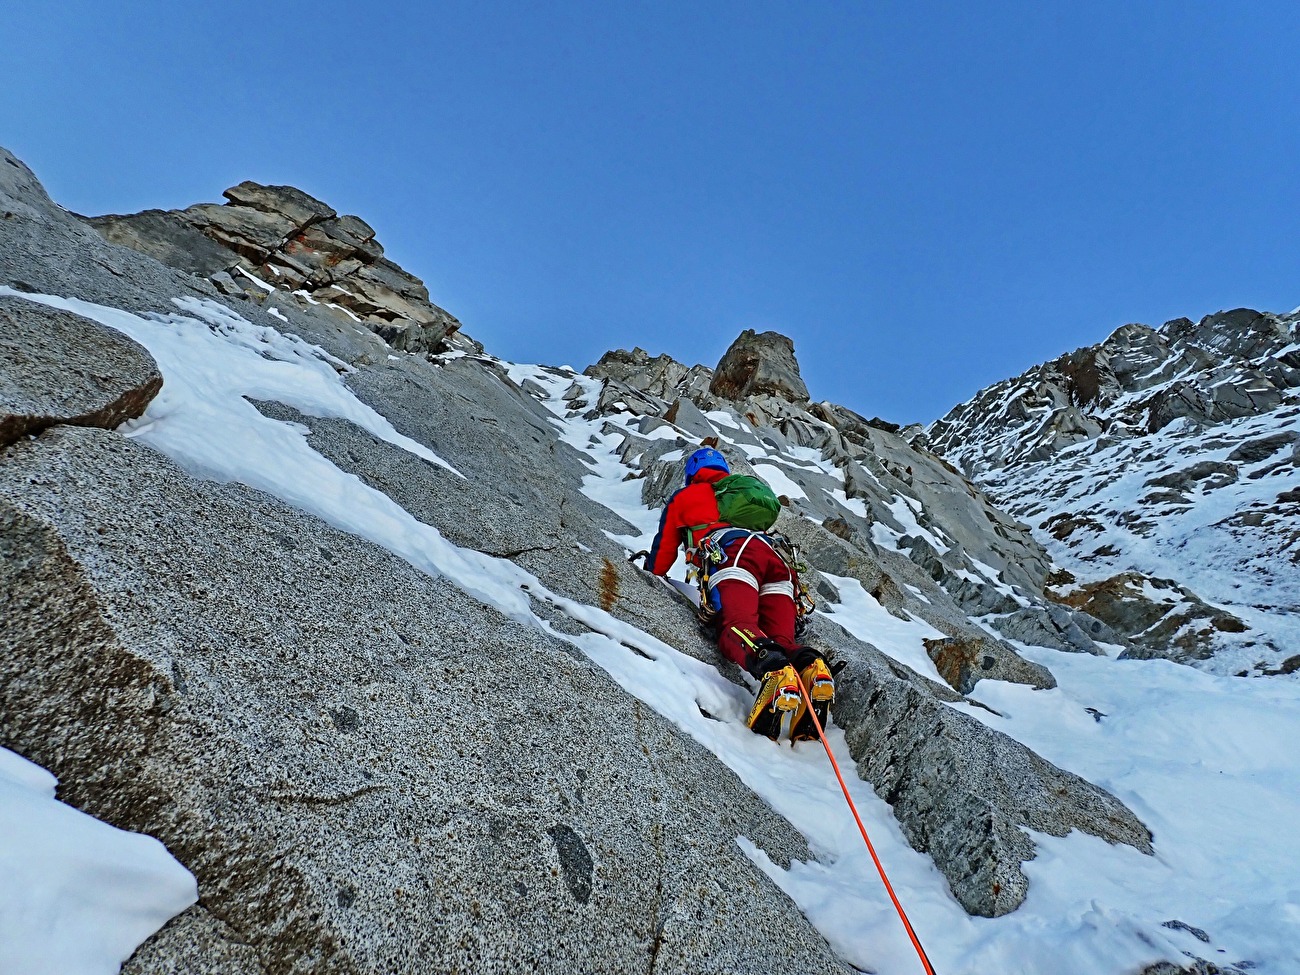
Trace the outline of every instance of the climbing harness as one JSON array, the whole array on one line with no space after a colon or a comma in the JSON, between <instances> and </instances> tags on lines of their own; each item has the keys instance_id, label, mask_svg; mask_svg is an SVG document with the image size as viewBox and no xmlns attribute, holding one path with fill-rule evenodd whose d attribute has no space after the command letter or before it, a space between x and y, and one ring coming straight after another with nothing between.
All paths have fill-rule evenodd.
<instances>
[{"instance_id":1,"label":"climbing harness","mask_svg":"<svg viewBox=\"0 0 1300 975\"><path fill-rule=\"evenodd\" d=\"M807 618L817 607L801 575L809 568L802 560L797 546L785 536L777 533L763 533L735 527L727 527L716 529L696 541L693 534L700 526L684 530L687 549L687 582L694 582L699 590L699 619L708 636L712 637L719 608L712 593L712 586L728 579L741 579L763 593L782 593L791 597L796 607L795 635L801 635L807 624ZM770 547L790 570L790 580L760 586L752 574L739 566L744 550L756 537ZM718 569L728 559L725 549L740 538L744 539L729 567Z\"/></svg>"},{"instance_id":2,"label":"climbing harness","mask_svg":"<svg viewBox=\"0 0 1300 975\"><path fill-rule=\"evenodd\" d=\"M798 548L789 538L781 534L773 534L767 537L778 555L791 568L796 585L795 599L797 612L796 631L800 632L806 623L805 618L815 610L816 605L806 584L801 580L809 567L802 559Z\"/></svg>"},{"instance_id":3,"label":"climbing harness","mask_svg":"<svg viewBox=\"0 0 1300 975\"><path fill-rule=\"evenodd\" d=\"M912 926L890 882L849 793L838 765L814 710L809 690L799 678L799 690L815 726L818 735L825 749L842 791L865 842L869 853L880 875L886 890L921 961L927 975L936 975L923 947Z\"/></svg>"},{"instance_id":4,"label":"climbing harness","mask_svg":"<svg viewBox=\"0 0 1300 975\"><path fill-rule=\"evenodd\" d=\"M778 533L767 533L729 526L717 528L700 535L710 525L702 524L682 528L687 567L687 582L695 585L699 593L697 616L702 634L709 639L716 639L717 619L720 609L711 589L715 584L730 578L742 578L764 592L781 592L793 598L796 610L795 636L801 636L816 605L806 584L802 580L809 567L802 559L798 547L787 537ZM751 574L737 566L744 549L755 538L759 538L771 548L790 570L790 580L760 588ZM731 567L719 569L727 560L726 547L741 538L745 539ZM644 550L629 556L629 562L648 558L649 552Z\"/></svg>"}]
</instances>

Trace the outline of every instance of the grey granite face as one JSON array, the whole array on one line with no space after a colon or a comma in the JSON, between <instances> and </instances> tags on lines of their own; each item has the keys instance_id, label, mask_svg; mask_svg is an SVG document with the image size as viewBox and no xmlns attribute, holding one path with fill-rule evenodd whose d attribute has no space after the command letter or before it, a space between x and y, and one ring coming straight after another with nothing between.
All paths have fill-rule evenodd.
<instances>
[{"instance_id":1,"label":"grey granite face","mask_svg":"<svg viewBox=\"0 0 1300 975\"><path fill-rule=\"evenodd\" d=\"M845 970L793 904L740 851L735 837L747 835L779 863L810 856L805 840L697 744L619 688L572 647L498 615L445 581L431 579L385 551L244 487L195 481L154 451L112 432L56 425L0 454L0 741L59 774L62 798L116 825L157 835L199 878L202 901L145 945L127 971L696 971ZM396 358L377 336L280 294L226 296L204 279L111 243L52 205L25 168L1 157L0 278L19 289L73 295L141 313L172 313L171 298L194 294L227 304L251 321L298 333L357 367L353 386L397 423L461 466L471 484L399 451L385 455L356 428L309 419L321 450L366 457L366 476L462 543L521 559L536 554L557 578L587 571L617 551L601 529L627 530L619 518L580 495L581 461L556 438L539 404L486 363ZM51 357L75 362L75 344L100 333L78 318L49 331ZM625 593L653 591L628 568ZM141 371L114 358L115 383ZM36 377L19 362L4 381Z\"/></svg>"},{"instance_id":2,"label":"grey granite face","mask_svg":"<svg viewBox=\"0 0 1300 975\"><path fill-rule=\"evenodd\" d=\"M197 971L224 971L222 957L252 953L265 971L650 971L763 971L765 965L844 970L799 913L735 845L746 834L780 862L809 856L805 841L702 748L621 690L597 667L535 628L522 627L376 547L245 488L195 481L149 449L105 431L60 427L8 448L1 459L0 738L61 777L64 799L116 825L157 835L199 877L202 905L159 934L130 972L158 971L214 942L220 946Z\"/></svg>"}]
</instances>

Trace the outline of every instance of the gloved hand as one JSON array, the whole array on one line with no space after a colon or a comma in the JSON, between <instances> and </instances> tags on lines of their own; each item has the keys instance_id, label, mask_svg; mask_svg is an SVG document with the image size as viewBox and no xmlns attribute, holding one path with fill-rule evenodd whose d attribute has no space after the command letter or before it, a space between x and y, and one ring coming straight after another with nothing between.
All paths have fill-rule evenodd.
<instances>
[{"instance_id":1,"label":"gloved hand","mask_svg":"<svg viewBox=\"0 0 1300 975\"><path fill-rule=\"evenodd\" d=\"M648 561L650 554L649 550L643 550L634 553L628 557L627 561L634 564L641 559L641 568L649 571Z\"/></svg>"},{"instance_id":2,"label":"gloved hand","mask_svg":"<svg viewBox=\"0 0 1300 975\"><path fill-rule=\"evenodd\" d=\"M769 638L755 640L747 667L752 676L759 679L771 671L780 669L790 664L790 660L784 648L777 642Z\"/></svg>"}]
</instances>

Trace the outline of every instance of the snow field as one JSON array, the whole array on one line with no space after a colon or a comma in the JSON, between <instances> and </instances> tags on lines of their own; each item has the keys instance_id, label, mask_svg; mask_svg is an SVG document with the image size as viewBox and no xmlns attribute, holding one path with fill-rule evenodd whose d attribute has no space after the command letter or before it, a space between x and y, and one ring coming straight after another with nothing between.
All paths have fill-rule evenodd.
<instances>
[{"instance_id":1,"label":"snow field","mask_svg":"<svg viewBox=\"0 0 1300 975\"><path fill-rule=\"evenodd\" d=\"M56 778L12 752L0 747L0 971L7 975L112 975L149 935L197 900L196 879L153 838L116 829L54 799Z\"/></svg>"}]
</instances>

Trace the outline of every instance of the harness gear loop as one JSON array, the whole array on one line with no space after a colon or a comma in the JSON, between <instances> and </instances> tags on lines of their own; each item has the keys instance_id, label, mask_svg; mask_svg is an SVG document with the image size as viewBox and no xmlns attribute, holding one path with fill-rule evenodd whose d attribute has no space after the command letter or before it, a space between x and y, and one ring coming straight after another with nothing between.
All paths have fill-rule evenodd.
<instances>
[{"instance_id":1,"label":"harness gear loop","mask_svg":"<svg viewBox=\"0 0 1300 975\"><path fill-rule=\"evenodd\" d=\"M773 534L766 537L773 549L791 569L796 585L795 599L798 623L801 629L805 618L817 608L807 585L803 582L802 574L808 571L808 566L802 559L798 548L787 536L780 534Z\"/></svg>"},{"instance_id":2,"label":"harness gear loop","mask_svg":"<svg viewBox=\"0 0 1300 975\"><path fill-rule=\"evenodd\" d=\"M801 676L797 684L805 705L827 754L846 800L866 844L869 853L880 875L886 890L921 961L927 975L936 975L923 947L912 926L886 874L858 812L851 798L838 765L824 733L821 723L814 710L810 693Z\"/></svg>"}]
</instances>

